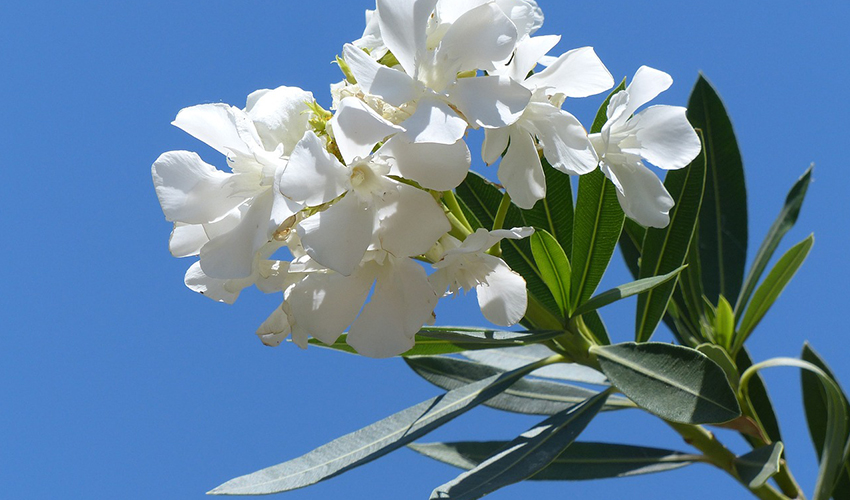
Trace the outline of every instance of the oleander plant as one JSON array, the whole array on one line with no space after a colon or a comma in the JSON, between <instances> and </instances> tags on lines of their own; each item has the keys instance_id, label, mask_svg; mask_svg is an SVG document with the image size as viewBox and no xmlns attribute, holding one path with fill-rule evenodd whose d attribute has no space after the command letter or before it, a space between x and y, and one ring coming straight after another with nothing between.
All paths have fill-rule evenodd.
<instances>
[{"instance_id":1,"label":"oleander plant","mask_svg":"<svg viewBox=\"0 0 850 500\"><path fill-rule=\"evenodd\" d=\"M800 357L754 362L745 344L806 258L815 240L809 236L769 263L799 215L813 171L810 167L792 186L778 216L746 270L748 233L746 189L741 157L731 124L717 91L700 74L686 107L650 103L674 83L667 73L644 65L619 85L590 46L550 55L560 36L534 36L545 18L535 0L377 0L360 39L344 45L336 59L343 80L330 86L331 104L325 110L309 91L287 86L251 92L243 109L217 102L181 109L173 124L223 154L226 171L187 151L167 151L152 164L153 183L165 217L174 224L168 248L175 257L198 257L185 274L185 286L211 299L232 304L247 286L282 295L281 303L257 328L258 339L270 347L288 340L302 348L314 345L374 358L401 356L414 372L446 392L288 461L226 482L209 493L225 495L273 494L312 485L404 447L463 470L455 479L432 490L431 499L474 499L527 479L572 481L664 472L700 462L719 467L756 498L773 500L806 498L786 462L778 420L760 372L776 365L801 369L804 408L820 467L812 499L850 499L848 399L815 349L805 343ZM602 411L644 411L658 417L684 438L685 451L579 440L582 430ZM420 442L422 436L479 405L543 418L512 441ZM440 326L434 311L439 300L473 291L484 316L494 327ZM605 306L636 294L635 332L608 332L603 321ZM604 291L596 290L618 247L635 281ZM568 111L571 101L592 96L603 100L594 121L587 127ZM711 430L717 426L740 433L750 448L734 453ZM651 341L661 322L673 333L676 344ZM474 160L466 139L484 133L479 162ZM472 163L495 165L495 183L474 170Z\"/></svg>"}]
</instances>

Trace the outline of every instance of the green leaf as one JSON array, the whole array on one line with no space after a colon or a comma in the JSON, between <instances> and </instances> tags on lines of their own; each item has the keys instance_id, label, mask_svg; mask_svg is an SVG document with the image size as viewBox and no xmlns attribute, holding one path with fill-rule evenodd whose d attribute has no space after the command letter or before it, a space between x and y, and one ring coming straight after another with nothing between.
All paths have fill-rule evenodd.
<instances>
[{"instance_id":1,"label":"green leaf","mask_svg":"<svg viewBox=\"0 0 850 500\"><path fill-rule=\"evenodd\" d=\"M542 156L541 161L545 175L546 195L544 199L540 200L529 210L521 210L526 225L545 230L553 236L564 250L569 258L572 246L572 236L574 212L573 201L573 194L571 184L571 176L557 170L550 166L546 159Z\"/></svg>"},{"instance_id":2,"label":"green leaf","mask_svg":"<svg viewBox=\"0 0 850 500\"><path fill-rule=\"evenodd\" d=\"M752 407L755 411L758 420L769 438L771 442L782 441L778 420L765 384L760 374L756 373L749 382L748 393ZM744 371L749 368L753 364L749 354L746 348L742 348L737 354L735 358L736 363L739 373ZM748 436L744 436L752 446L760 444L759 442L752 439Z\"/></svg>"},{"instance_id":3,"label":"green leaf","mask_svg":"<svg viewBox=\"0 0 850 500\"><path fill-rule=\"evenodd\" d=\"M774 442L772 444L757 448L746 454L736 457L734 464L736 470L742 481L747 484L749 488L754 489L762 486L773 476L779 471L781 458L783 450L783 446L781 442Z\"/></svg>"},{"instance_id":4,"label":"green leaf","mask_svg":"<svg viewBox=\"0 0 850 500\"><path fill-rule=\"evenodd\" d=\"M509 371L540 360L552 355L552 351L547 347L541 344L530 344L526 346L505 348L468 351L461 354L465 357L482 364L504 371ZM606 386L610 385L602 373L589 367L575 363L557 363L540 368L534 373L534 377L539 377L586 384ZM613 395L611 399L616 399Z\"/></svg>"},{"instance_id":5,"label":"green leaf","mask_svg":"<svg viewBox=\"0 0 850 500\"><path fill-rule=\"evenodd\" d=\"M611 259L621 232L625 216L619 204L614 186L598 169L580 177L576 207L573 235L571 294L572 311L590 298L598 285Z\"/></svg>"},{"instance_id":6,"label":"green leaf","mask_svg":"<svg viewBox=\"0 0 850 500\"><path fill-rule=\"evenodd\" d=\"M742 374L740 385L740 391L743 398L748 398L747 390L749 379L760 370L765 368L781 366L797 367L815 374L821 383L826 403L826 424L824 428L823 448L820 457L820 466L813 496L813 500L826 500L831 497L832 493L842 474L846 469L845 462L848 430L847 413L847 403L840 389L832 377L815 365L806 361L790 358L775 358L753 365Z\"/></svg>"},{"instance_id":7,"label":"green leaf","mask_svg":"<svg viewBox=\"0 0 850 500\"><path fill-rule=\"evenodd\" d=\"M556 414L533 427L510 442L499 452L453 480L435 489L431 495L430 499L475 500L505 486L519 482L539 472L550 464L569 446L601 409L608 395L607 390L565 411Z\"/></svg>"},{"instance_id":8,"label":"green leaf","mask_svg":"<svg viewBox=\"0 0 850 500\"><path fill-rule=\"evenodd\" d=\"M742 346L753 330L777 299L807 257L814 242L814 237L811 235L787 251L779 260L762 283L756 290L750 303L745 312L735 339L733 347L733 352Z\"/></svg>"},{"instance_id":9,"label":"green leaf","mask_svg":"<svg viewBox=\"0 0 850 500\"><path fill-rule=\"evenodd\" d=\"M733 390L737 390L737 384L740 376L737 367L725 349L712 344L702 344L695 348L713 361L723 370L727 377L729 383Z\"/></svg>"},{"instance_id":10,"label":"green leaf","mask_svg":"<svg viewBox=\"0 0 850 500\"><path fill-rule=\"evenodd\" d=\"M590 442L574 442L550 464L529 478L529 480L563 480L570 481L615 478L662 472L677 469L701 460L700 456L664 449L617 444ZM407 445L415 451L428 457L462 469L472 469L507 445L507 441L489 441L484 442L414 443Z\"/></svg>"},{"instance_id":11,"label":"green leaf","mask_svg":"<svg viewBox=\"0 0 850 500\"><path fill-rule=\"evenodd\" d=\"M572 385L536 379L523 378L502 393L483 403L489 407L515 413L542 415L553 415L598 394L599 392ZM449 390L461 387L470 383L500 374L503 370L487 365L444 356L405 358L411 369L428 381L441 388ZM622 397L611 397L603 410L614 410L628 408L634 408L634 404Z\"/></svg>"},{"instance_id":12,"label":"green leaf","mask_svg":"<svg viewBox=\"0 0 850 500\"><path fill-rule=\"evenodd\" d=\"M802 206L811 178L813 166L812 164L796 182L786 197L785 203L779 215L769 230L756 255L752 266L744 281L743 289L735 305L735 311L740 315L746 306L757 284L779 244L784 236L795 224Z\"/></svg>"},{"instance_id":13,"label":"green leaf","mask_svg":"<svg viewBox=\"0 0 850 500\"><path fill-rule=\"evenodd\" d=\"M741 415L736 396L729 384L723 370L706 356L695 349L664 343L629 343L591 347L591 353L596 355L603 371L611 382L625 395L641 407L667 420L687 424L720 423L729 421Z\"/></svg>"},{"instance_id":14,"label":"green leaf","mask_svg":"<svg viewBox=\"0 0 850 500\"><path fill-rule=\"evenodd\" d=\"M528 238L518 240L506 239L501 242L502 257L509 266L526 280L529 297L529 310L535 310L539 316L545 313L540 311L548 311L553 318L545 325L533 324L527 320L522 323L530 327L553 327L559 323L556 315L559 310L557 305L535 264ZM456 188L456 195L464 213L474 229L481 227L489 230L493 225L496 213L503 197L502 191L495 185L474 172L470 172L462 184ZM514 205L510 205L503 226L509 228L527 225L521 210Z\"/></svg>"},{"instance_id":15,"label":"green leaf","mask_svg":"<svg viewBox=\"0 0 850 500\"><path fill-rule=\"evenodd\" d=\"M541 276L552 294L560 310L562 317L566 317L569 307L571 266L565 252L553 235L542 229L537 229L530 239L532 253Z\"/></svg>"},{"instance_id":16,"label":"green leaf","mask_svg":"<svg viewBox=\"0 0 850 500\"><path fill-rule=\"evenodd\" d=\"M722 346L727 349L731 347L731 341L734 335L735 323L735 318L733 308L722 294L719 297L718 304L715 312L714 331L714 340L717 344Z\"/></svg>"},{"instance_id":17,"label":"green leaf","mask_svg":"<svg viewBox=\"0 0 850 500\"><path fill-rule=\"evenodd\" d=\"M562 331L545 330L531 331L504 331L481 328L457 327L424 327L416 335L414 347L399 356L412 356L435 355L456 353L474 349L484 349L519 346L547 341L562 334ZM308 339L309 344L349 353L356 354L355 350L347 343L347 335L343 334L332 344L326 344L314 338Z\"/></svg>"},{"instance_id":18,"label":"green leaf","mask_svg":"<svg viewBox=\"0 0 850 500\"><path fill-rule=\"evenodd\" d=\"M748 237L747 220L747 197L742 160L731 122L719 96L703 75L700 75L689 99L687 116L692 125L703 131L707 169L705 195L699 219L699 252L702 271L702 281L706 296L715 304L721 292L731 302L737 301L745 270Z\"/></svg>"},{"instance_id":19,"label":"green leaf","mask_svg":"<svg viewBox=\"0 0 850 500\"><path fill-rule=\"evenodd\" d=\"M828 396L817 376L807 371L801 373L804 407L809 430L819 461L823 452L826 435L826 430L828 415ZM843 470L839 475L839 479L831 496L836 500L850 500L850 463L845 461ZM804 346L801 358L819 368L832 379L836 380L831 370L822 358L807 342ZM845 406L845 412L850 416L850 406ZM842 389L842 394L846 404L847 397Z\"/></svg>"},{"instance_id":20,"label":"green leaf","mask_svg":"<svg viewBox=\"0 0 850 500\"><path fill-rule=\"evenodd\" d=\"M670 221L665 228L648 228L642 245L639 278L647 278L669 273L685 264L696 227L702 201L705 182L705 156L701 153L687 168L668 172L664 185L676 203L669 213ZM637 305L635 338L639 343L649 340L666 312L668 303L676 286L677 281L673 280L639 296Z\"/></svg>"},{"instance_id":21,"label":"green leaf","mask_svg":"<svg viewBox=\"0 0 850 500\"><path fill-rule=\"evenodd\" d=\"M640 265L641 253L642 247L646 232L646 228L640 225L632 219L626 218L619 242L620 248L626 264L633 278L638 280Z\"/></svg>"},{"instance_id":22,"label":"green leaf","mask_svg":"<svg viewBox=\"0 0 850 500\"><path fill-rule=\"evenodd\" d=\"M581 315L600 308L624 298L653 289L674 279L686 266L682 266L664 275L646 278L616 287L601 293L593 297L576 309L573 315Z\"/></svg>"},{"instance_id":23,"label":"green leaf","mask_svg":"<svg viewBox=\"0 0 850 500\"><path fill-rule=\"evenodd\" d=\"M610 337L607 329L601 317L598 313L598 311L591 311L580 316L581 320L600 345L610 345L611 343Z\"/></svg>"},{"instance_id":24,"label":"green leaf","mask_svg":"<svg viewBox=\"0 0 850 500\"><path fill-rule=\"evenodd\" d=\"M502 392L524 376L547 362L541 361L513 371L493 376L459 388L406 409L359 430L341 437L296 459L233 479L212 490L208 494L252 495L278 493L304 487L337 475L371 461L409 443Z\"/></svg>"}]
</instances>

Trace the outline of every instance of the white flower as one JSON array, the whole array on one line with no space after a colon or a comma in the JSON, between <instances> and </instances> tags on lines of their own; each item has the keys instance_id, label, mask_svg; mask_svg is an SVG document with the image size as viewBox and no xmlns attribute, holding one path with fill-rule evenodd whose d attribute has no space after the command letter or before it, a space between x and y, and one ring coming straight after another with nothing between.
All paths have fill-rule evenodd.
<instances>
[{"instance_id":1,"label":"white flower","mask_svg":"<svg viewBox=\"0 0 850 500\"><path fill-rule=\"evenodd\" d=\"M642 65L637 72L628 87L611 98L607 110L607 120L600 133L590 135L590 139L600 158L600 169L616 186L619 201L625 213L644 226L655 227L665 227L669 222L669 210L674 206L674 201L658 178L642 163L642 158L663 169L678 169L687 166L701 151L700 140L687 119L685 107L660 105L652 106L636 114L637 109L671 86L673 80L667 73Z\"/></svg>"},{"instance_id":2,"label":"white flower","mask_svg":"<svg viewBox=\"0 0 850 500\"><path fill-rule=\"evenodd\" d=\"M613 86L613 78L590 46L565 52L548 67L539 73L526 77L537 65L539 60L558 43L560 36L528 37L519 43L510 63L499 68L498 73L517 81L533 92L532 99L516 122L507 127L485 130L485 140L482 147L482 157L486 163L493 164L505 152L499 166L498 177L515 204L521 208L528 209L545 196L545 176L534 138L541 144L544 156L554 168L567 174L580 175L592 171L598 165L598 158L581 123L571 114L559 108L565 97L584 97L605 91Z\"/></svg>"},{"instance_id":3,"label":"white flower","mask_svg":"<svg viewBox=\"0 0 850 500\"><path fill-rule=\"evenodd\" d=\"M533 233L533 227L522 227L509 230L488 231L482 228L467 237L462 243L448 234L441 240L445 251L442 258L432 266L437 269L429 278L435 290L441 292L456 293L461 289L470 290L474 288L477 294L479 305L484 316L493 323L502 326L508 326L518 323L525 314L527 305L527 293L525 280L511 269L501 258L485 253L493 246L504 238L513 239L525 238Z\"/></svg>"},{"instance_id":4,"label":"white flower","mask_svg":"<svg viewBox=\"0 0 850 500\"><path fill-rule=\"evenodd\" d=\"M428 37L427 28L437 0L378 0L376 13L381 35L386 45L399 62L400 68L391 68L381 65L359 48L349 44L344 47L344 57L364 93L378 96L392 106L410 109L411 116L403 122L406 138L411 142L453 144L463 136L468 124L474 127L499 127L508 125L517 119L530 98L528 90L508 79L497 76L458 78L458 73L479 70L494 70L498 62L511 57L517 37L517 28L505 14L491 1L463 13L440 35L438 43Z\"/></svg>"},{"instance_id":5,"label":"white flower","mask_svg":"<svg viewBox=\"0 0 850 500\"><path fill-rule=\"evenodd\" d=\"M308 126L307 102L312 102L312 95L298 88L281 87L274 90L260 90L248 96L247 105L244 110L223 104L206 104L182 109L173 124L206 143L226 156L232 173L223 172L202 161L197 154L185 151L164 152L152 166L152 175L158 197L167 220L176 222L170 246L177 256L200 255L200 267L206 277L224 280L249 278L254 271L255 256L272 238L274 231L300 208L271 189L275 178L286 165L286 158Z\"/></svg>"},{"instance_id":6,"label":"white flower","mask_svg":"<svg viewBox=\"0 0 850 500\"><path fill-rule=\"evenodd\" d=\"M372 133L382 137L397 131L397 127L380 119L368 107L350 108L354 115L341 112L336 116L361 117L361 134L339 135L341 123L334 124L340 151L347 164L341 162L327 151L323 142L311 130L306 133L291 155L289 164L278 180L278 188L283 195L306 206L325 208L301 222L296 228L305 251L320 264L347 276L357 268L370 245L400 257L424 254L439 237L451 228L440 206L429 193L389 177L403 172L407 160L435 167L435 172L441 172L440 160L445 161L448 170L468 160L468 151L463 143L448 146L436 144L401 145L402 139L394 137L372 155L367 154L373 147Z\"/></svg>"},{"instance_id":7,"label":"white flower","mask_svg":"<svg viewBox=\"0 0 850 500\"><path fill-rule=\"evenodd\" d=\"M333 343L350 324L346 341L362 355L381 358L400 354L413 347L416 332L430 319L438 298L430 284L423 268L410 258L397 258L387 253L377 252L372 254L348 276L331 271L318 271L310 273L290 290L287 295L291 316L297 328L328 344ZM374 284L374 290L368 303L364 304Z\"/></svg>"}]
</instances>

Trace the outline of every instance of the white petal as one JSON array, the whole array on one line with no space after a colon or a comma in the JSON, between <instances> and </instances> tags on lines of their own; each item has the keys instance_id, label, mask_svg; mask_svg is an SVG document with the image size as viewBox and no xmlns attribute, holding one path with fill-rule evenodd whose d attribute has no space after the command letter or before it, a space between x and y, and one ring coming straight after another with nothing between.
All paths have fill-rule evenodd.
<instances>
[{"instance_id":1,"label":"white petal","mask_svg":"<svg viewBox=\"0 0 850 500\"><path fill-rule=\"evenodd\" d=\"M518 207L525 209L531 209L537 201L543 198L546 192L544 171L532 136L526 131L512 126L510 136L510 145L498 168L498 177L513 201Z\"/></svg>"},{"instance_id":2,"label":"white petal","mask_svg":"<svg viewBox=\"0 0 850 500\"><path fill-rule=\"evenodd\" d=\"M525 280L518 274L514 272L499 258L484 254L493 270L487 275L487 284L482 284L476 287L479 305L483 314L488 321L501 326L510 326L519 322L525 314L527 306L527 296Z\"/></svg>"},{"instance_id":3,"label":"white petal","mask_svg":"<svg viewBox=\"0 0 850 500\"><path fill-rule=\"evenodd\" d=\"M152 165L152 175L156 193L167 220L195 224L211 222L222 217L233 208L244 202L245 198L238 196L230 196L231 192L227 185L233 175L218 170L214 167L202 161L196 153L185 151L173 151L162 154Z\"/></svg>"},{"instance_id":4,"label":"white petal","mask_svg":"<svg viewBox=\"0 0 850 500\"><path fill-rule=\"evenodd\" d=\"M379 235L381 248L398 257L404 257L420 255L426 253L442 235L449 231L451 227L442 209L428 192L403 184L399 184L397 194L386 197L389 202L379 208L378 215L380 220Z\"/></svg>"},{"instance_id":5,"label":"white petal","mask_svg":"<svg viewBox=\"0 0 850 500\"><path fill-rule=\"evenodd\" d=\"M258 328L256 332L257 335L266 346L277 346L290 334L291 330L289 319L281 307L277 307L274 311Z\"/></svg>"},{"instance_id":6,"label":"white petal","mask_svg":"<svg viewBox=\"0 0 850 500\"><path fill-rule=\"evenodd\" d=\"M523 226L521 227L516 227L509 229L503 229L490 231L490 235L493 237L498 238L498 240L505 239L522 239L532 235L534 232L534 227Z\"/></svg>"},{"instance_id":7,"label":"white petal","mask_svg":"<svg viewBox=\"0 0 850 500\"><path fill-rule=\"evenodd\" d=\"M309 126L310 113L307 104L313 102L314 98L311 93L295 87L282 86L272 90L262 89L249 95L247 101L246 112L253 122L266 151L274 151L279 145L283 144L283 154L288 156Z\"/></svg>"},{"instance_id":8,"label":"white petal","mask_svg":"<svg viewBox=\"0 0 850 500\"><path fill-rule=\"evenodd\" d=\"M391 169L390 173L415 181L425 188L440 191L447 191L455 188L466 178L471 162L471 154L466 144L462 139L451 145L432 143L413 143L400 136L396 136L386 142L376 154L376 156L387 156Z\"/></svg>"},{"instance_id":9,"label":"white petal","mask_svg":"<svg viewBox=\"0 0 850 500\"><path fill-rule=\"evenodd\" d=\"M638 162L634 164L612 165L603 165L602 170L617 188L618 199L626 215L644 226L660 228L666 227L669 222L669 211L674 205L674 201L658 177L646 167Z\"/></svg>"},{"instance_id":10,"label":"white petal","mask_svg":"<svg viewBox=\"0 0 850 500\"><path fill-rule=\"evenodd\" d=\"M409 259L402 259L390 266L392 270L385 269L378 277L373 296L349 330L347 342L361 354L369 357L380 358L398 355L413 347L415 334L430 317L437 302L437 296L432 288L422 267Z\"/></svg>"},{"instance_id":11,"label":"white petal","mask_svg":"<svg viewBox=\"0 0 850 500\"><path fill-rule=\"evenodd\" d=\"M372 207L361 203L353 192L333 204L330 208L304 219L297 227L297 232L301 239L301 243L308 255L324 266L346 276L350 275L360 263L373 235L375 220L375 213Z\"/></svg>"},{"instance_id":12,"label":"white petal","mask_svg":"<svg viewBox=\"0 0 850 500\"><path fill-rule=\"evenodd\" d=\"M638 154L656 166L667 169L678 169L686 166L701 152L701 144L699 138L686 117L686 108L671 106L659 105L649 107L634 117L630 121L637 121L635 133L639 148L623 148L623 151Z\"/></svg>"},{"instance_id":13,"label":"white petal","mask_svg":"<svg viewBox=\"0 0 850 500\"><path fill-rule=\"evenodd\" d=\"M406 130L405 137L411 142L417 142L447 144L454 144L463 137L467 127L466 121L460 117L443 101L432 97L427 97L419 100L415 113L402 124Z\"/></svg>"},{"instance_id":14,"label":"white petal","mask_svg":"<svg viewBox=\"0 0 850 500\"><path fill-rule=\"evenodd\" d=\"M390 104L398 106L415 99L420 93L417 82L410 76L401 71L381 65L362 50L350 44L346 44L343 50L345 59L362 90L366 93L378 96Z\"/></svg>"},{"instance_id":15,"label":"white petal","mask_svg":"<svg viewBox=\"0 0 850 500\"><path fill-rule=\"evenodd\" d=\"M628 105L623 114L627 117L631 115L641 106L653 99L672 85L673 81L670 75L662 71L646 66L641 66L637 71L633 79L626 89L628 96Z\"/></svg>"},{"instance_id":16,"label":"white petal","mask_svg":"<svg viewBox=\"0 0 850 500\"><path fill-rule=\"evenodd\" d=\"M482 159L487 165L491 165L497 161L507 148L510 135L510 127L493 129L485 129L485 137L482 146Z\"/></svg>"},{"instance_id":17,"label":"white petal","mask_svg":"<svg viewBox=\"0 0 850 500\"><path fill-rule=\"evenodd\" d=\"M244 286L235 285L241 280L228 280L211 278L206 275L202 270L199 262L195 262L187 271L184 278L185 285L192 290L200 294L219 302L233 304L237 299L242 289L251 285L251 280L245 280Z\"/></svg>"},{"instance_id":18,"label":"white petal","mask_svg":"<svg viewBox=\"0 0 850 500\"><path fill-rule=\"evenodd\" d=\"M543 147L544 155L553 167L568 174L579 175L590 172L596 168L598 161L595 151L589 140L586 132L582 125L574 116L547 103L533 103L528 106L533 112L527 116L531 122L538 138Z\"/></svg>"},{"instance_id":19,"label":"white petal","mask_svg":"<svg viewBox=\"0 0 850 500\"><path fill-rule=\"evenodd\" d=\"M539 73L533 75L526 80L526 85L530 88L550 88L556 93L561 93L568 97L575 98L585 97L603 92L613 87L614 83L613 77L595 53L592 47L584 47L569 51L563 54L551 65Z\"/></svg>"},{"instance_id":20,"label":"white petal","mask_svg":"<svg viewBox=\"0 0 850 500\"><path fill-rule=\"evenodd\" d=\"M531 97L531 92L521 84L505 76L489 76L485 77L461 78L450 90L449 97L452 102L464 115L470 123L477 127L498 128L506 126L516 122L522 114Z\"/></svg>"},{"instance_id":21,"label":"white petal","mask_svg":"<svg viewBox=\"0 0 850 500\"><path fill-rule=\"evenodd\" d=\"M253 263L256 252L269 241L276 226L270 218L273 200L272 190L268 190L254 199L239 221L237 226L230 231L213 238L201 249L200 260L203 271L208 276L221 279L234 279L247 277L253 273Z\"/></svg>"},{"instance_id":22,"label":"white petal","mask_svg":"<svg viewBox=\"0 0 850 500\"><path fill-rule=\"evenodd\" d=\"M312 131L308 131L296 146L284 171L280 175L276 186L282 194L293 200L303 203L309 206L317 206L335 199L348 189L348 175L344 165L326 150L322 141Z\"/></svg>"},{"instance_id":23,"label":"white petal","mask_svg":"<svg viewBox=\"0 0 850 500\"><path fill-rule=\"evenodd\" d=\"M174 125L207 144L222 154L227 155L231 151L246 155L250 155L250 149L246 146L243 135L240 135L239 128L247 129L246 133L250 135L250 130L254 125L247 126L246 121L251 122L242 110L223 103L213 103L194 106L182 109L172 123ZM255 143L259 143L259 138L254 130Z\"/></svg>"},{"instance_id":24,"label":"white petal","mask_svg":"<svg viewBox=\"0 0 850 500\"><path fill-rule=\"evenodd\" d=\"M444 69L459 72L479 69L484 70L494 70L496 62L503 61L509 58L514 49L517 38L517 28L511 21L494 3L487 3L471 10L460 16L447 31L437 50L440 60L446 60L449 65Z\"/></svg>"},{"instance_id":25,"label":"white petal","mask_svg":"<svg viewBox=\"0 0 850 500\"><path fill-rule=\"evenodd\" d=\"M376 144L391 135L405 130L401 127L393 124L379 115L361 100L354 97L346 97L341 102L336 113L330 122L334 133L334 138L346 163L350 164L357 158L364 158L369 155Z\"/></svg>"},{"instance_id":26,"label":"white petal","mask_svg":"<svg viewBox=\"0 0 850 500\"><path fill-rule=\"evenodd\" d=\"M174 257L184 257L198 255L203 245L207 243L209 239L203 226L199 224L191 224L175 223L169 242L169 250Z\"/></svg>"},{"instance_id":27,"label":"white petal","mask_svg":"<svg viewBox=\"0 0 850 500\"><path fill-rule=\"evenodd\" d=\"M535 68L542 57L546 55L560 40L560 35L546 35L548 36L530 37L525 39L517 43L516 49L510 63L506 68L508 72L501 74L505 74L518 82L523 82L531 71ZM535 88L531 85L526 85L530 88Z\"/></svg>"},{"instance_id":28,"label":"white petal","mask_svg":"<svg viewBox=\"0 0 850 500\"><path fill-rule=\"evenodd\" d=\"M452 24L462 15L472 9L491 1L489 0L439 0L436 6L436 11L440 24Z\"/></svg>"},{"instance_id":29,"label":"white petal","mask_svg":"<svg viewBox=\"0 0 850 500\"><path fill-rule=\"evenodd\" d=\"M288 296L291 311L299 328L327 344L332 344L354 319L360 311L374 281L374 275L361 269L347 277L334 273L312 273L292 288Z\"/></svg>"},{"instance_id":30,"label":"white petal","mask_svg":"<svg viewBox=\"0 0 850 500\"><path fill-rule=\"evenodd\" d=\"M437 0L377 0L377 14L379 18L380 30L385 44L409 75L415 76L417 59L426 49L426 30L430 16L434 10Z\"/></svg>"},{"instance_id":31,"label":"white petal","mask_svg":"<svg viewBox=\"0 0 850 500\"><path fill-rule=\"evenodd\" d=\"M542 11L534 0L496 0L495 2L499 7L511 20L516 25L518 33L518 39L520 39L534 33L542 26L544 17Z\"/></svg>"}]
</instances>

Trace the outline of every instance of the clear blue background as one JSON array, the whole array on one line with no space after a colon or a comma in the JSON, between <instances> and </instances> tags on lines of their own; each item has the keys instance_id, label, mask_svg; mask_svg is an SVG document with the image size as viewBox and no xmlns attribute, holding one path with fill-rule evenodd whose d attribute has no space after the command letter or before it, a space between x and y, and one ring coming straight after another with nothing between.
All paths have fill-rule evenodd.
<instances>
[{"instance_id":1,"label":"clear blue background","mask_svg":"<svg viewBox=\"0 0 850 500\"><path fill-rule=\"evenodd\" d=\"M195 498L229 478L292 458L328 441L439 393L397 359L376 361L314 348L303 351L290 344L273 349L262 346L252 333L280 299L249 291L232 307L197 296L181 284L190 260L174 260L166 250L169 231L154 194L149 167L161 152L173 149L197 150L210 162L224 167L222 157L169 124L179 109L193 104L222 101L240 106L254 89L290 85L312 90L322 104L329 105L328 85L340 76L330 62L345 42L359 37L369 2L257 0L190 2L29 1L4 3L0 10L0 161L2 168L0 347L0 497L14 499L91 498ZM560 51L591 44L618 80L645 64L670 72L676 84L656 102L683 105L701 69L720 91L733 118L745 162L750 205L750 257L778 211L789 187L812 161L818 165L801 218L781 249L815 231L817 240L808 262L759 328L750 346L756 358L797 355L806 338L828 359L842 381L850 385L847 351L848 216L847 101L850 5L846 2L652 2L567 2L539 0L548 18L541 34L563 33ZM491 496L508 500L523 495L649 499L747 497L733 480L706 465L697 465L662 475L583 483L522 483ZM365 467L285 497L295 499L426 498L431 490L458 472L403 449ZM809 493L815 480L816 462L802 417L797 371L775 369L766 376L780 413L792 468ZM633 411L599 417L583 438L689 449L658 420ZM479 408L436 432L428 439L508 439L536 421ZM439 324L481 323L473 302L459 300L440 307ZM634 302L624 302L604 315L616 340L630 339ZM587 124L601 97L566 103ZM628 280L618 255L602 286ZM723 434L732 448L744 450L740 437Z\"/></svg>"}]
</instances>

